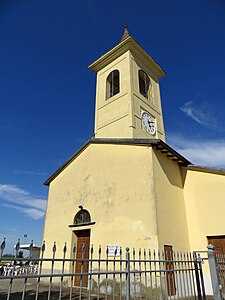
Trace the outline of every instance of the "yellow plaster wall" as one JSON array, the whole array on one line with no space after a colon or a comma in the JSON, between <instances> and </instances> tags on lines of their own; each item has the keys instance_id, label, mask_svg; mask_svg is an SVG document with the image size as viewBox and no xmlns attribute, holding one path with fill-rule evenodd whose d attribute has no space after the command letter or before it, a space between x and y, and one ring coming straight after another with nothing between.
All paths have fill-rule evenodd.
<instances>
[{"instance_id":1,"label":"yellow plaster wall","mask_svg":"<svg viewBox=\"0 0 225 300\"><path fill-rule=\"evenodd\" d=\"M163 121L162 113L161 100L159 86L159 81L157 77L152 70L151 67L145 64L143 59L131 53L131 71L132 69L131 78L131 87L133 106L133 115L136 120L135 124L134 137L139 138L137 137L150 138L159 138L165 141L165 137ZM142 68L148 75L151 81L152 87L152 98L148 99L141 95L139 91L139 84L138 71ZM154 117L156 121L156 135L150 135L142 129L141 118L141 111L146 111L150 113Z\"/></svg>"},{"instance_id":2,"label":"yellow plaster wall","mask_svg":"<svg viewBox=\"0 0 225 300\"><path fill-rule=\"evenodd\" d=\"M123 247L158 248L158 244L156 222L155 199L151 147L127 145L91 144L62 172L51 182L50 186L49 195L43 239L46 240L48 248L56 240L59 248L62 249L66 240L70 250L73 230L67 226L72 223L74 216L79 210L78 206L81 205L90 212L92 220L97 223L88 227L91 228L91 242L96 247L101 244L104 250L107 244L118 244ZM79 229L84 229L87 227L83 227Z\"/></svg>"},{"instance_id":3,"label":"yellow plaster wall","mask_svg":"<svg viewBox=\"0 0 225 300\"><path fill-rule=\"evenodd\" d=\"M160 153L159 151L155 150L153 154L154 177L155 183L156 205L158 234L159 244L160 249L163 249L164 245L172 245L174 250L189 250L189 243L186 217L184 200L183 189L183 183L180 168L178 164L170 159L165 155Z\"/></svg>"},{"instance_id":4,"label":"yellow plaster wall","mask_svg":"<svg viewBox=\"0 0 225 300\"><path fill-rule=\"evenodd\" d=\"M191 250L206 250L207 244L207 236L221 235L225 235L225 219L224 215L225 209L225 175L210 173L191 170L183 169L183 176L185 184L184 189L186 211L190 243Z\"/></svg>"},{"instance_id":5,"label":"yellow plaster wall","mask_svg":"<svg viewBox=\"0 0 225 300\"><path fill-rule=\"evenodd\" d=\"M126 120L125 123L121 124L121 120L131 114L130 87L130 79L129 50L122 55L118 58L113 61L106 66L97 73L96 103L95 116L95 136L103 138L115 138L132 137L132 128L129 127L129 120ZM120 73L120 92L112 97L106 100L106 80L108 76L112 71L118 69Z\"/></svg>"}]
</instances>

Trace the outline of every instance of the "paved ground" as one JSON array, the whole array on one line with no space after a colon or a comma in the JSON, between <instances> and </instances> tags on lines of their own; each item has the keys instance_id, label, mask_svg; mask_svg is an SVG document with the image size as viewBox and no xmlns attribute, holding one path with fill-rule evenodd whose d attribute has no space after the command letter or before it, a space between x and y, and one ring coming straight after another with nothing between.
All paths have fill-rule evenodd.
<instances>
[{"instance_id":1,"label":"paved ground","mask_svg":"<svg viewBox=\"0 0 225 300\"><path fill-rule=\"evenodd\" d=\"M12 289L10 295L10 300L18 300L22 299L22 292L24 285L24 279L17 279L13 281ZM26 286L25 300L35 300L37 285L37 279L32 279L28 279ZM8 280L0 280L0 300L6 300L7 298L9 285L10 281ZM38 300L44 300L48 299L49 284L47 282L46 284L42 283L39 288ZM53 300L59 299L59 293L60 289L59 285L54 285L53 283L51 290L51 294L50 299ZM62 300L70 300L70 288L66 287L63 287L62 296ZM80 289L76 287L73 287L72 292L72 300L80 299L79 297L80 293ZM82 299L88 299L88 293L87 289L82 289ZM98 299L96 294L91 294L91 300L101 299L105 299L105 295L101 295ZM112 295L108 295L107 298L109 300L113 299ZM115 300L121 299L118 297L114 297ZM125 300L125 295L121 298Z\"/></svg>"},{"instance_id":2,"label":"paved ground","mask_svg":"<svg viewBox=\"0 0 225 300\"><path fill-rule=\"evenodd\" d=\"M22 295L21 289L22 290L23 290L24 284L24 279L16 279L18 280L14 280L10 296L10 300L17 300L21 299ZM28 279L27 286L26 284L26 289L25 300L33 300L35 299L37 284L37 280L35 279ZM6 300L7 298L9 284L9 280L1 280L0 283L0 300ZM49 285L45 284L41 284L39 289L38 300L46 300L48 297L48 293ZM51 295L50 299L55 300L55 299L59 299L59 285L52 285L51 291ZM65 300L70 298L70 289L66 287L63 287L63 290L62 299ZM72 300L79 299L79 289L77 288L73 288L72 295ZM82 293L82 299L87 299L87 292L84 290ZM91 298L92 300L97 299L96 295L92 295Z\"/></svg>"},{"instance_id":3,"label":"paved ground","mask_svg":"<svg viewBox=\"0 0 225 300\"><path fill-rule=\"evenodd\" d=\"M24 279L18 279L14 280L10 296L10 300L18 300L22 299L22 292L24 285ZM36 291L37 285L37 280L32 278L27 281L26 289L25 300L35 300ZM9 284L9 280L0 280L0 300L6 300L7 298ZM44 300L48 299L48 293L49 285L41 283L38 296L38 300ZM53 300L59 299L59 285L53 285L51 289L51 295L50 299ZM66 287L63 287L62 300L70 300L70 289ZM73 288L72 295L72 300L79 299L79 288ZM88 299L88 292L84 289L82 292L82 299ZM91 300L97 300L97 295L91 294ZM214 298L211 296L206 296L207 300L211 300ZM99 299L105 299L105 295L101 295ZM113 299L109 294L107 297L108 300ZM194 297L187 298L190 300L194 299ZM115 300L119 299L119 297L114 297ZM125 297L121 298L125 300Z\"/></svg>"}]
</instances>

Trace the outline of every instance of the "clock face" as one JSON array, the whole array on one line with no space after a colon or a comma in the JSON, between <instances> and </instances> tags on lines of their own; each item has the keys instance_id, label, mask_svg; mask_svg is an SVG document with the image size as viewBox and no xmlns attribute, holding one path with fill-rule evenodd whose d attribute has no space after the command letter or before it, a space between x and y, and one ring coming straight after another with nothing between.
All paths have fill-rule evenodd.
<instances>
[{"instance_id":1,"label":"clock face","mask_svg":"<svg viewBox=\"0 0 225 300\"><path fill-rule=\"evenodd\" d=\"M156 130L155 125L155 119L147 112L142 112L142 123L143 127L147 133L152 134L150 135L154 135Z\"/></svg>"}]
</instances>

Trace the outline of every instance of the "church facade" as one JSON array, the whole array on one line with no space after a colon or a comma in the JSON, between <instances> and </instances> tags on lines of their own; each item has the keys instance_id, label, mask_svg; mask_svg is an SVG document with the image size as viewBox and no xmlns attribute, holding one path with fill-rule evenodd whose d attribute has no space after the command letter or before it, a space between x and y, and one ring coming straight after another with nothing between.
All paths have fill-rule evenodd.
<instances>
[{"instance_id":1,"label":"church facade","mask_svg":"<svg viewBox=\"0 0 225 300\"><path fill-rule=\"evenodd\" d=\"M166 74L160 67L129 34L126 28L121 42L91 65L90 69L97 73L95 127L94 136L44 183L50 188L43 235L43 239L50 246L55 240L61 250L67 241L68 251L67 256L71 253L73 244L84 244L88 250L91 243L96 247L101 244L103 248L110 245L117 245L122 247L154 249L163 249L168 246L170 249L187 251L196 250L205 250L208 243L213 243L218 251L225 252L225 223L224 218L225 200L225 170L196 166L166 144L160 95L159 80Z\"/></svg>"}]
</instances>

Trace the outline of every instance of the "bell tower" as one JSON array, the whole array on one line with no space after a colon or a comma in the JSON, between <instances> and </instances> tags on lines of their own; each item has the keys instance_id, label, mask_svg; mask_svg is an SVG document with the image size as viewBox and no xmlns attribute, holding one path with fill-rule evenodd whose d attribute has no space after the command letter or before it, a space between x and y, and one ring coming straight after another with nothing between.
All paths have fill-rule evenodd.
<instances>
[{"instance_id":1,"label":"bell tower","mask_svg":"<svg viewBox=\"0 0 225 300\"><path fill-rule=\"evenodd\" d=\"M120 43L89 66L97 75L96 98L95 121L95 138L137 138L160 139L165 141L165 137L162 112L159 84L159 79L167 74L163 71L159 66L130 35L126 27Z\"/></svg>"}]
</instances>

